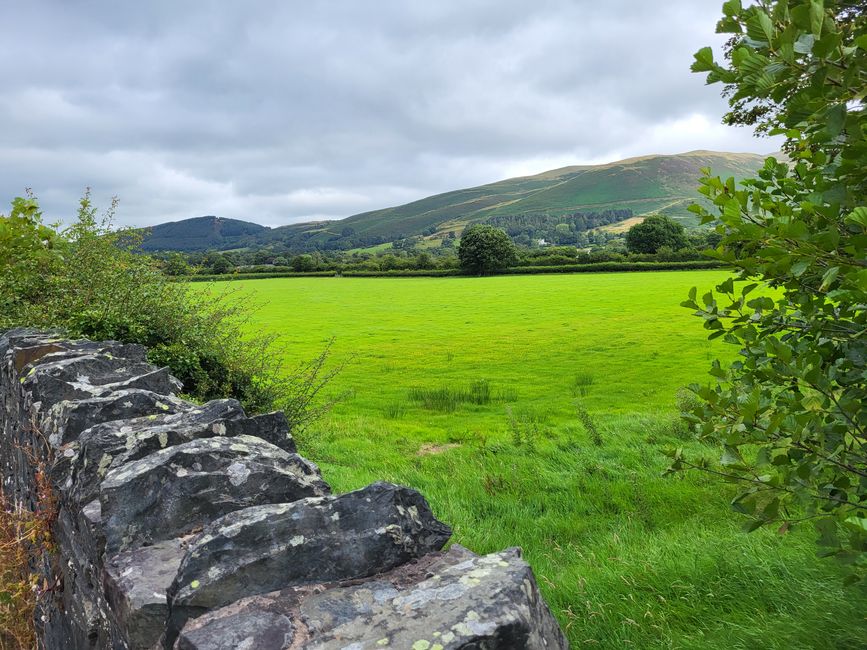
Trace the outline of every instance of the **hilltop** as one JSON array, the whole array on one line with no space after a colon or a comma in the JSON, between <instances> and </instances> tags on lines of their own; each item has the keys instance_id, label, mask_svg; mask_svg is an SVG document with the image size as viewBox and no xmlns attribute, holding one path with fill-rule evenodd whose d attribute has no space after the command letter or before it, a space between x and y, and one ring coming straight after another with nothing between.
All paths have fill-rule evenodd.
<instances>
[{"instance_id":1,"label":"hilltop","mask_svg":"<svg viewBox=\"0 0 867 650\"><path fill-rule=\"evenodd\" d=\"M203 216L194 218L160 224L148 229L141 246L145 250L173 250L186 251L212 249L226 249L255 242L257 235L261 235L271 229L255 223L213 216Z\"/></svg>"},{"instance_id":2,"label":"hilltop","mask_svg":"<svg viewBox=\"0 0 867 650\"><path fill-rule=\"evenodd\" d=\"M665 214L689 226L696 225L686 207L700 198L696 190L701 167L710 167L715 174L740 180L753 175L763 164L764 156L748 153L694 151L675 155L648 155L600 165L569 166L529 176L508 179L476 187L447 192L402 205L358 214L340 220L304 223L272 228L239 220L204 217L154 226L146 237L143 245L146 250L195 250L257 247L277 244L296 249L347 249L375 245L413 236L422 236L435 241L453 233L459 233L467 224L511 216L542 215L553 217L583 213L588 215L588 228L602 224L611 229L647 214Z\"/></svg>"}]
</instances>

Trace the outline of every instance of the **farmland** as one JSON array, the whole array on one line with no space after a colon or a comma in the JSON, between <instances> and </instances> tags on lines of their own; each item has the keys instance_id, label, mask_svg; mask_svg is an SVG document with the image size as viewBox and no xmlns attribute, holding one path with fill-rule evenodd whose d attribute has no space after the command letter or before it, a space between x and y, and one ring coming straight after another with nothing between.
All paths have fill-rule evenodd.
<instances>
[{"instance_id":1,"label":"farmland","mask_svg":"<svg viewBox=\"0 0 867 650\"><path fill-rule=\"evenodd\" d=\"M663 478L666 447L683 446L702 451L676 418L677 389L693 381L705 382L710 359L734 354L725 344L708 343L699 322L678 304L692 285L709 288L724 276L712 271L467 278L290 278L234 283L239 301L251 293L264 305L256 313L250 327L279 334L288 347L288 364L317 355L333 336L333 360L348 363L327 390L344 396L331 413L297 436L302 453L318 462L336 491L350 490L379 479L411 485L426 494L436 514L454 527L454 541L480 553L521 545L548 600L575 647L742 648L859 647L867 631L863 593L846 589L834 564L816 558L812 530L795 530L783 538L772 531L740 532L743 519L729 510L730 488L711 477Z\"/></svg>"}]
</instances>

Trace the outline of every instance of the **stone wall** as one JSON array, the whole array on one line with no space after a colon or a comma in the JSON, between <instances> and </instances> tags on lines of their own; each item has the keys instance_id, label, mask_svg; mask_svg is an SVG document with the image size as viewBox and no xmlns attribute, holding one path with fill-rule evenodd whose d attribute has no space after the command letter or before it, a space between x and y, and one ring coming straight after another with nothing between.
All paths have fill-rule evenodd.
<instances>
[{"instance_id":1,"label":"stone wall","mask_svg":"<svg viewBox=\"0 0 867 650\"><path fill-rule=\"evenodd\" d=\"M455 544L442 552L451 534L416 490L381 482L347 494L333 495L314 463L298 455L282 413L248 417L235 400L216 400L200 406L175 397L181 384L165 370L148 364L144 347L113 342L68 341L30 330L13 330L0 337L0 470L3 494L23 507L33 507L35 470L42 459L60 504L53 530L56 549L35 568L51 588L42 600L36 621L44 648L120 648L243 649L302 648L356 650L390 648L421 650L520 648L567 648L566 640L539 593L533 574L516 548L481 557Z\"/></svg>"}]
</instances>

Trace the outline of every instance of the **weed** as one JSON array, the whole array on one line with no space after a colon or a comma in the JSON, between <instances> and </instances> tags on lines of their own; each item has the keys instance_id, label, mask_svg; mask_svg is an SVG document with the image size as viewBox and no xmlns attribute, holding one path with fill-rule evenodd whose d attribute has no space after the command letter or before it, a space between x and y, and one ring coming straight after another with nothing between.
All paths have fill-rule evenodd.
<instances>
[{"instance_id":1,"label":"weed","mask_svg":"<svg viewBox=\"0 0 867 650\"><path fill-rule=\"evenodd\" d=\"M453 412L462 404L467 403L479 405L489 404L492 400L493 391L490 383L487 379L473 380L468 386L443 386L436 388L413 387L408 390L408 399L419 403L426 409L447 413ZM511 392L505 391L506 396L512 396ZM503 391L498 391L497 396L503 395Z\"/></svg>"},{"instance_id":2,"label":"weed","mask_svg":"<svg viewBox=\"0 0 867 650\"><path fill-rule=\"evenodd\" d=\"M513 445L516 447L526 446L530 451L534 451L536 443L539 437L542 418L538 414L527 412L523 412L516 415L511 407L506 407L506 411L508 419Z\"/></svg>"},{"instance_id":3,"label":"weed","mask_svg":"<svg viewBox=\"0 0 867 650\"><path fill-rule=\"evenodd\" d=\"M515 403L518 399L518 393L517 389L510 387L505 388L497 389L496 396L496 401L509 403Z\"/></svg>"},{"instance_id":4,"label":"weed","mask_svg":"<svg viewBox=\"0 0 867 650\"><path fill-rule=\"evenodd\" d=\"M51 527L57 515L57 503L47 474L45 461L36 459L34 454L24 449L24 454L33 466L36 501L33 511L8 499L0 486L0 648L37 648L34 617L40 598L54 587L41 584L38 574L31 572L31 567L39 565L45 552L52 550Z\"/></svg>"},{"instance_id":5,"label":"weed","mask_svg":"<svg viewBox=\"0 0 867 650\"><path fill-rule=\"evenodd\" d=\"M447 413L454 412L463 401L461 392L446 386L432 389L430 388L414 387L409 389L408 394L408 398L412 401L418 402L426 409Z\"/></svg>"}]
</instances>

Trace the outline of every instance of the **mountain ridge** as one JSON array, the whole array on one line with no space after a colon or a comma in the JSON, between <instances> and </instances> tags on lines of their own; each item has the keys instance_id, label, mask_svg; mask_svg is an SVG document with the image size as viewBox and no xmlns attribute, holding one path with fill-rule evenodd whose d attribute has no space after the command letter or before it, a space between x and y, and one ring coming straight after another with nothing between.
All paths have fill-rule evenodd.
<instances>
[{"instance_id":1,"label":"mountain ridge","mask_svg":"<svg viewBox=\"0 0 867 650\"><path fill-rule=\"evenodd\" d=\"M445 237L449 232L458 233L471 222L483 222L495 217L544 213L550 216L630 210L635 217L655 213L664 214L691 226L696 223L686 207L702 197L696 192L702 167L711 167L713 173L724 177L733 176L738 180L753 176L767 157L757 154L695 150L678 154L650 154L597 165L573 165L424 197L405 204L368 211L332 221L312 221L271 228L247 221L212 216L198 217L156 225L147 229L142 246L146 250L220 250L277 244L287 248L302 250L318 249L339 250L375 245L414 236Z\"/></svg>"}]
</instances>

